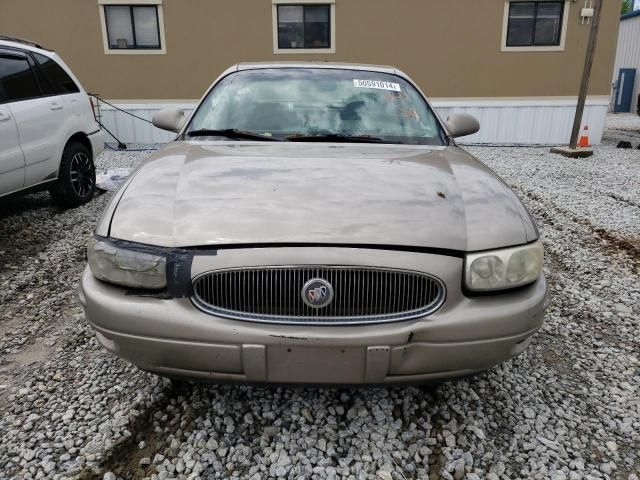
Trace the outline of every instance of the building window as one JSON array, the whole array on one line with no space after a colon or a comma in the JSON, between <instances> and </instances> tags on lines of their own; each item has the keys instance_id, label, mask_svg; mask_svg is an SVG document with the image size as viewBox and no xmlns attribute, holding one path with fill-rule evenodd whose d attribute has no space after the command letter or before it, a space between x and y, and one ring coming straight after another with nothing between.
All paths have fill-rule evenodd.
<instances>
[{"instance_id":1,"label":"building window","mask_svg":"<svg viewBox=\"0 0 640 480\"><path fill-rule=\"evenodd\" d=\"M524 47L560 45L560 30L562 26L562 2L512 2L509 6L509 25L507 33L507 47Z\"/></svg>"},{"instance_id":2,"label":"building window","mask_svg":"<svg viewBox=\"0 0 640 480\"><path fill-rule=\"evenodd\" d=\"M278 48L282 49L289 48L293 49L300 48L330 48L330 5L278 5Z\"/></svg>"},{"instance_id":3,"label":"building window","mask_svg":"<svg viewBox=\"0 0 640 480\"><path fill-rule=\"evenodd\" d=\"M157 12L157 6L139 6L105 5L105 17L109 47L111 49L160 49L159 27Z\"/></svg>"},{"instance_id":4,"label":"building window","mask_svg":"<svg viewBox=\"0 0 640 480\"><path fill-rule=\"evenodd\" d=\"M335 53L335 5L333 1L303 0L273 0L274 53Z\"/></svg>"},{"instance_id":5,"label":"building window","mask_svg":"<svg viewBox=\"0 0 640 480\"><path fill-rule=\"evenodd\" d=\"M99 0L100 6L100 16L102 24L105 53L111 54L130 53L165 53L163 20L161 0L132 0L111 0Z\"/></svg>"},{"instance_id":6,"label":"building window","mask_svg":"<svg viewBox=\"0 0 640 480\"><path fill-rule=\"evenodd\" d=\"M505 21L502 46L504 50L564 50L564 46L567 24L567 13L569 9L568 0L544 0L535 2L519 1L506 1L505 6Z\"/></svg>"}]
</instances>

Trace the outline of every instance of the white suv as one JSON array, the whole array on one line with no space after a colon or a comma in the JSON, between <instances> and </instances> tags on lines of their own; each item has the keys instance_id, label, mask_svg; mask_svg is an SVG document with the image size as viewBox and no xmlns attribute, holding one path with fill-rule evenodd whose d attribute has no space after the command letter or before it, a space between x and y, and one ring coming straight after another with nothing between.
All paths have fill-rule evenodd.
<instances>
[{"instance_id":1,"label":"white suv","mask_svg":"<svg viewBox=\"0 0 640 480\"><path fill-rule=\"evenodd\" d=\"M70 70L57 54L30 42L0 36L0 198L13 193L48 188L55 202L68 208L84 204L93 198L95 186L95 173L94 158L104 149L104 137L96 120L90 98Z\"/></svg>"}]
</instances>

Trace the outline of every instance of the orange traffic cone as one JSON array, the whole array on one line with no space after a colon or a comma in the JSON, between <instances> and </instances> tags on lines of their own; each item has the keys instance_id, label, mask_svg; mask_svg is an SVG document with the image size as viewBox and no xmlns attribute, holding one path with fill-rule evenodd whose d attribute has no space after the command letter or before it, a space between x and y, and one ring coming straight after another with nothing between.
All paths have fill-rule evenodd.
<instances>
[{"instance_id":1,"label":"orange traffic cone","mask_svg":"<svg viewBox=\"0 0 640 480\"><path fill-rule=\"evenodd\" d=\"M585 126L583 130L583 134L579 137L578 146L581 147L589 147L591 146L589 140L588 125L585 125Z\"/></svg>"}]
</instances>

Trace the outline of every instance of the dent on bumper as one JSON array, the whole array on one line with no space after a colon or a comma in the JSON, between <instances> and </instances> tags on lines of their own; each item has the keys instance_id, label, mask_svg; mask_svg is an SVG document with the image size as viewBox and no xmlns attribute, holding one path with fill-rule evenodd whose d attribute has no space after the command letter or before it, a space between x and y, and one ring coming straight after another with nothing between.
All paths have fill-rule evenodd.
<instances>
[{"instance_id":1,"label":"dent on bumper","mask_svg":"<svg viewBox=\"0 0 640 480\"><path fill-rule=\"evenodd\" d=\"M532 336L542 323L547 292L544 277L528 288L497 296L466 298L458 301L454 308L444 309L424 319L380 325L345 327L258 324L220 318L203 313L193 307L188 299L163 300L154 298L127 295L125 290L96 280L87 269L83 276L80 295L87 319L96 331L101 344L118 356L126 359L143 369L170 376L187 377L218 381L343 384L409 382L464 375L489 368L522 352L529 344Z\"/></svg>"}]
</instances>

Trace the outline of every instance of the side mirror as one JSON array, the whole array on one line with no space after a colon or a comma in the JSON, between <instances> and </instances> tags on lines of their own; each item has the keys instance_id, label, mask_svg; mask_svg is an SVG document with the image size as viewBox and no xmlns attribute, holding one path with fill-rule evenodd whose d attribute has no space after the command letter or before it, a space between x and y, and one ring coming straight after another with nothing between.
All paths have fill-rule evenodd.
<instances>
[{"instance_id":1,"label":"side mirror","mask_svg":"<svg viewBox=\"0 0 640 480\"><path fill-rule=\"evenodd\" d=\"M453 137L460 137L474 134L480 130L480 125L478 120L474 116L463 113L451 113L446 121L447 128Z\"/></svg>"},{"instance_id":2,"label":"side mirror","mask_svg":"<svg viewBox=\"0 0 640 480\"><path fill-rule=\"evenodd\" d=\"M166 108L155 113L152 118L152 122L155 127L173 132L178 132L182 126L185 120L185 113L182 109Z\"/></svg>"}]
</instances>

